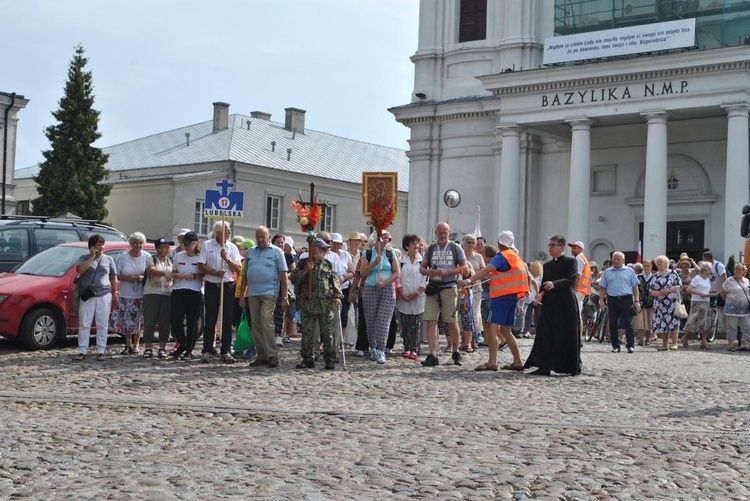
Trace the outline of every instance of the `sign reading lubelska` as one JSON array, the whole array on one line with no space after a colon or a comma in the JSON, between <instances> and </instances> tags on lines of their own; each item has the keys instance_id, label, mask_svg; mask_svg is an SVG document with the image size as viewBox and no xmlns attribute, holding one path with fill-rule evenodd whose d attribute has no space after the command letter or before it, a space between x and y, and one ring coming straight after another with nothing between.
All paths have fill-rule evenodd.
<instances>
[{"instance_id":1,"label":"sign reading lubelska","mask_svg":"<svg viewBox=\"0 0 750 501\"><path fill-rule=\"evenodd\" d=\"M208 218L229 219L243 219L243 193L235 191L229 193L229 189L234 187L234 184L225 179L215 185L221 190L206 190L205 195L205 201L204 216Z\"/></svg>"},{"instance_id":2,"label":"sign reading lubelska","mask_svg":"<svg viewBox=\"0 0 750 501\"><path fill-rule=\"evenodd\" d=\"M576 34L545 39L545 46L543 60L544 65L591 59L596 59L640 53L675 49L695 46L696 22L695 18L681 20Z\"/></svg>"}]
</instances>

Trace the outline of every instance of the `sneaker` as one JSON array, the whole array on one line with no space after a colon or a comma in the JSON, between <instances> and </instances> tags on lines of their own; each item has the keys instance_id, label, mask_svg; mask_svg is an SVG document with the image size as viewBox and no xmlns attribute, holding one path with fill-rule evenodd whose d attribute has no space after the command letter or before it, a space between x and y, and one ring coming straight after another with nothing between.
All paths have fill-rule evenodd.
<instances>
[{"instance_id":1,"label":"sneaker","mask_svg":"<svg viewBox=\"0 0 750 501\"><path fill-rule=\"evenodd\" d=\"M180 357L181 360L185 361L193 359L194 356L193 355L192 351L188 352L184 352Z\"/></svg>"},{"instance_id":2,"label":"sneaker","mask_svg":"<svg viewBox=\"0 0 750 501\"><path fill-rule=\"evenodd\" d=\"M378 363L376 364L385 364L386 359L385 358L385 353L381 351L379 351L376 355L376 359L374 360Z\"/></svg>"},{"instance_id":3,"label":"sneaker","mask_svg":"<svg viewBox=\"0 0 750 501\"><path fill-rule=\"evenodd\" d=\"M402 354L403 359L404 358L407 358L407 360L410 356L410 352L406 351L405 350Z\"/></svg>"},{"instance_id":4,"label":"sneaker","mask_svg":"<svg viewBox=\"0 0 750 501\"><path fill-rule=\"evenodd\" d=\"M133 346L132 345L129 349L129 353L132 355L138 355L139 353L139 349Z\"/></svg>"},{"instance_id":5,"label":"sneaker","mask_svg":"<svg viewBox=\"0 0 750 501\"><path fill-rule=\"evenodd\" d=\"M462 359L461 354L457 351L452 353L452 358L454 365L461 366L462 364Z\"/></svg>"},{"instance_id":6,"label":"sneaker","mask_svg":"<svg viewBox=\"0 0 750 501\"><path fill-rule=\"evenodd\" d=\"M283 338L283 343L286 344L291 344L292 341L290 337L288 336L287 336Z\"/></svg>"},{"instance_id":7,"label":"sneaker","mask_svg":"<svg viewBox=\"0 0 750 501\"><path fill-rule=\"evenodd\" d=\"M256 355L256 350L254 349L247 349L242 356L243 359L250 359L255 357Z\"/></svg>"},{"instance_id":8,"label":"sneaker","mask_svg":"<svg viewBox=\"0 0 750 501\"><path fill-rule=\"evenodd\" d=\"M207 352L203 352L201 355L201 362L204 363L210 363L210 354Z\"/></svg>"},{"instance_id":9,"label":"sneaker","mask_svg":"<svg viewBox=\"0 0 750 501\"><path fill-rule=\"evenodd\" d=\"M413 360L417 360L418 358L418 356L416 352L410 352L409 357L409 359Z\"/></svg>"},{"instance_id":10,"label":"sneaker","mask_svg":"<svg viewBox=\"0 0 750 501\"><path fill-rule=\"evenodd\" d=\"M153 356L153 352L151 348L147 348L144 352L143 358L152 358Z\"/></svg>"},{"instance_id":11,"label":"sneaker","mask_svg":"<svg viewBox=\"0 0 750 501\"><path fill-rule=\"evenodd\" d=\"M355 356L358 357L364 357L364 351L360 350L358 350L355 352Z\"/></svg>"},{"instance_id":12,"label":"sneaker","mask_svg":"<svg viewBox=\"0 0 750 501\"><path fill-rule=\"evenodd\" d=\"M167 353L165 349L159 349L158 352L158 358L162 359L167 357Z\"/></svg>"},{"instance_id":13,"label":"sneaker","mask_svg":"<svg viewBox=\"0 0 750 501\"><path fill-rule=\"evenodd\" d=\"M284 343L283 342L281 337L280 336L276 336L275 339L275 345L278 347L282 347Z\"/></svg>"},{"instance_id":14,"label":"sneaker","mask_svg":"<svg viewBox=\"0 0 750 501\"><path fill-rule=\"evenodd\" d=\"M498 346L498 351L502 351L503 350L507 347L507 343L505 341Z\"/></svg>"},{"instance_id":15,"label":"sneaker","mask_svg":"<svg viewBox=\"0 0 750 501\"><path fill-rule=\"evenodd\" d=\"M421 363L421 365L428 367L437 366L439 365L439 358L431 354L429 354Z\"/></svg>"},{"instance_id":16,"label":"sneaker","mask_svg":"<svg viewBox=\"0 0 750 501\"><path fill-rule=\"evenodd\" d=\"M131 353L130 351L130 347L128 347L126 346L120 353L120 355L129 355L127 354Z\"/></svg>"},{"instance_id":17,"label":"sneaker","mask_svg":"<svg viewBox=\"0 0 750 501\"><path fill-rule=\"evenodd\" d=\"M327 360L325 363L325 369L328 370L335 370L335 364L334 360Z\"/></svg>"},{"instance_id":18,"label":"sneaker","mask_svg":"<svg viewBox=\"0 0 750 501\"><path fill-rule=\"evenodd\" d=\"M483 343L484 341L484 337L483 333L479 333L477 336L477 342L479 343Z\"/></svg>"},{"instance_id":19,"label":"sneaker","mask_svg":"<svg viewBox=\"0 0 750 501\"><path fill-rule=\"evenodd\" d=\"M236 363L236 359L228 352L223 354L222 353L221 358L222 362L226 363L227 364L232 364Z\"/></svg>"},{"instance_id":20,"label":"sneaker","mask_svg":"<svg viewBox=\"0 0 750 501\"><path fill-rule=\"evenodd\" d=\"M370 359L372 361L376 361L377 359L377 350L371 350Z\"/></svg>"}]
</instances>

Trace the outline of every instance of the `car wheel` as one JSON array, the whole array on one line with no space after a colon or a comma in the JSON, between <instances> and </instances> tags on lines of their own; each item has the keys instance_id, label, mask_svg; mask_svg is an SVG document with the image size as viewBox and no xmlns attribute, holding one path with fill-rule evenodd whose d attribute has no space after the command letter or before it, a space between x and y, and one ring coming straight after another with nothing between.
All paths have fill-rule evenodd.
<instances>
[{"instance_id":1,"label":"car wheel","mask_svg":"<svg viewBox=\"0 0 750 501\"><path fill-rule=\"evenodd\" d=\"M20 336L22 342L26 348L33 350L43 350L48 349L54 346L57 340L58 334L62 328L54 312L46 308L37 308L27 313L21 325Z\"/></svg>"}]
</instances>

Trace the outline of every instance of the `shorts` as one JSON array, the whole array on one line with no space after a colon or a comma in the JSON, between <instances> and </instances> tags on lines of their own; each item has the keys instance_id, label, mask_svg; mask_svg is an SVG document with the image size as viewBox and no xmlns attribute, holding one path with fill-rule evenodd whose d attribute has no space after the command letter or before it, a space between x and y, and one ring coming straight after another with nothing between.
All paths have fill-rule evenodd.
<instances>
[{"instance_id":1,"label":"shorts","mask_svg":"<svg viewBox=\"0 0 750 501\"><path fill-rule=\"evenodd\" d=\"M512 327L515 325L518 299L515 294L493 298L490 309L490 313L486 321L493 324Z\"/></svg>"},{"instance_id":2,"label":"shorts","mask_svg":"<svg viewBox=\"0 0 750 501\"><path fill-rule=\"evenodd\" d=\"M458 294L457 287L455 285L441 288L438 295L430 296L426 296L424 316L423 319L427 321L437 321L442 309L442 320L449 324L457 322ZM440 299L438 302L438 296Z\"/></svg>"},{"instance_id":3,"label":"shorts","mask_svg":"<svg viewBox=\"0 0 750 501\"><path fill-rule=\"evenodd\" d=\"M581 292L575 291L575 295L578 303L578 305L579 312L582 316L583 312L583 303L586 296Z\"/></svg>"}]
</instances>

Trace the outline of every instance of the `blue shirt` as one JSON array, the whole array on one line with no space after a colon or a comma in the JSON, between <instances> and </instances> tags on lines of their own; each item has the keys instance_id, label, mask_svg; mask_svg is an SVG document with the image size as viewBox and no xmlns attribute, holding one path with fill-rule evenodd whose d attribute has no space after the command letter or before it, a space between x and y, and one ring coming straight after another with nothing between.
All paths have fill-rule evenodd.
<instances>
[{"instance_id":1,"label":"blue shirt","mask_svg":"<svg viewBox=\"0 0 750 501\"><path fill-rule=\"evenodd\" d=\"M624 296L633 294L633 287L638 286L639 282L635 273L631 268L624 266L620 268L611 267L605 270L599 283L600 287L606 291L607 295L616 296Z\"/></svg>"},{"instance_id":2,"label":"blue shirt","mask_svg":"<svg viewBox=\"0 0 750 501\"><path fill-rule=\"evenodd\" d=\"M509 263L502 253L498 252L492 259L489 264L494 267L497 271L502 272L510 271L511 267Z\"/></svg>"},{"instance_id":3,"label":"blue shirt","mask_svg":"<svg viewBox=\"0 0 750 501\"><path fill-rule=\"evenodd\" d=\"M279 292L279 287L280 273L288 271L285 257L282 250L272 245L268 245L265 249L261 249L257 246L247 251L246 258L247 262L246 273L246 278L248 286L248 296L255 297L255 296L268 295L277 296Z\"/></svg>"},{"instance_id":4,"label":"blue shirt","mask_svg":"<svg viewBox=\"0 0 750 501\"><path fill-rule=\"evenodd\" d=\"M376 286L378 281L387 279L391 277L393 273L391 261L388 260L385 248L382 253L382 261L377 265L375 267L366 278L365 285L372 286ZM371 258L373 260L378 259L373 250Z\"/></svg>"}]
</instances>

